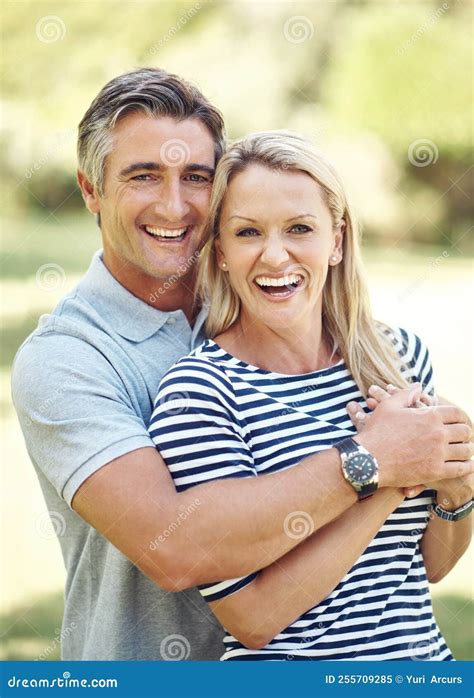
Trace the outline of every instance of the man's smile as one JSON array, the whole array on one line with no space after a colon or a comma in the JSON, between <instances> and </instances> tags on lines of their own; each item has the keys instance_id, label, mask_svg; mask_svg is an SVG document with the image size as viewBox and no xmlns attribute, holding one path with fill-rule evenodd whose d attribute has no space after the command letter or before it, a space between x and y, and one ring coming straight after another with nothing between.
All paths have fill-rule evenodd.
<instances>
[{"instance_id":1,"label":"man's smile","mask_svg":"<svg viewBox=\"0 0 474 698\"><path fill-rule=\"evenodd\" d=\"M195 226L190 225L174 228L159 227L157 226L140 225L139 228L149 236L161 241L172 242L180 242L186 238L193 230Z\"/></svg>"}]
</instances>

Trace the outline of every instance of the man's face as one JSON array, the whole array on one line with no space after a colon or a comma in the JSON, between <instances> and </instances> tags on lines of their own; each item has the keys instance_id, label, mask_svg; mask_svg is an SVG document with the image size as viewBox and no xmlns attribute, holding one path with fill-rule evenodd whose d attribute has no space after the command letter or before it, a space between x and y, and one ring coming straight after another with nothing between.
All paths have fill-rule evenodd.
<instances>
[{"instance_id":1,"label":"man's face","mask_svg":"<svg viewBox=\"0 0 474 698\"><path fill-rule=\"evenodd\" d=\"M96 198L103 239L105 263L117 279L137 295L146 295L164 280L179 276L182 282L192 284L197 250L201 248L203 241L204 222L208 211L214 165L214 144L210 133L201 121L192 117L179 122L170 117L153 118L141 113L134 113L120 120L113 132L113 147L105 162L104 195Z\"/></svg>"}]
</instances>

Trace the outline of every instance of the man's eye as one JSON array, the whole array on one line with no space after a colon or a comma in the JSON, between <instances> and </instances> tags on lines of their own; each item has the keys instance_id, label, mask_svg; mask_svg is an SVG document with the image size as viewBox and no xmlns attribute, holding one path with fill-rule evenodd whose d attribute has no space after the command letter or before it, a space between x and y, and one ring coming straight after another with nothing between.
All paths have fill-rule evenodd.
<instances>
[{"instance_id":1,"label":"man's eye","mask_svg":"<svg viewBox=\"0 0 474 698\"><path fill-rule=\"evenodd\" d=\"M297 233L302 233L311 232L312 228L309 226L302 224L295 224L291 229L291 231L293 231Z\"/></svg>"},{"instance_id":2,"label":"man's eye","mask_svg":"<svg viewBox=\"0 0 474 698\"><path fill-rule=\"evenodd\" d=\"M244 228L246 229L239 230L236 234L237 236L244 237L251 237L255 236L259 234L258 230L251 228Z\"/></svg>"},{"instance_id":3,"label":"man's eye","mask_svg":"<svg viewBox=\"0 0 474 698\"><path fill-rule=\"evenodd\" d=\"M138 175L131 178L133 181L137 181L142 182L152 181L153 179L152 175L146 174L140 174L142 175Z\"/></svg>"},{"instance_id":4,"label":"man's eye","mask_svg":"<svg viewBox=\"0 0 474 698\"><path fill-rule=\"evenodd\" d=\"M210 181L209 177L201 176L203 175L194 174L190 174L185 177L185 178L193 183L209 183Z\"/></svg>"}]
</instances>

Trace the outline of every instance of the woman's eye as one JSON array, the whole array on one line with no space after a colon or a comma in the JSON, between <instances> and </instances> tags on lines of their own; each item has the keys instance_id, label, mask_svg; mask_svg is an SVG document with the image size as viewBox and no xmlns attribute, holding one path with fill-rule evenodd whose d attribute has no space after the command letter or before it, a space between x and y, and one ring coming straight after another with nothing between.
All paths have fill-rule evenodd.
<instances>
[{"instance_id":1,"label":"woman's eye","mask_svg":"<svg viewBox=\"0 0 474 698\"><path fill-rule=\"evenodd\" d=\"M311 227L303 224L295 224L291 229L291 231L293 231L297 233L304 233L309 232L313 229Z\"/></svg>"},{"instance_id":2,"label":"woman's eye","mask_svg":"<svg viewBox=\"0 0 474 698\"><path fill-rule=\"evenodd\" d=\"M248 228L240 230L236 234L237 236L244 237L251 237L259 234L257 230L252 228Z\"/></svg>"}]
</instances>

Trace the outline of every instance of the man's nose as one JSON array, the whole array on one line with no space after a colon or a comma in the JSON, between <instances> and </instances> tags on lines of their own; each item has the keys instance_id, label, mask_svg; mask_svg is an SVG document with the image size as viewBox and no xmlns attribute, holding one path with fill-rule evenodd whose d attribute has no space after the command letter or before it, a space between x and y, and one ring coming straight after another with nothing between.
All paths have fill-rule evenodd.
<instances>
[{"instance_id":1,"label":"man's nose","mask_svg":"<svg viewBox=\"0 0 474 698\"><path fill-rule=\"evenodd\" d=\"M156 206L157 211L171 223L182 223L189 209L185 194L184 188L180 180L174 178L167 182L161 192L162 196L160 201Z\"/></svg>"},{"instance_id":2,"label":"man's nose","mask_svg":"<svg viewBox=\"0 0 474 698\"><path fill-rule=\"evenodd\" d=\"M289 255L282 239L278 236L272 236L265 241L263 250L261 256L261 261L270 266L276 267L284 263L289 259Z\"/></svg>"}]
</instances>

